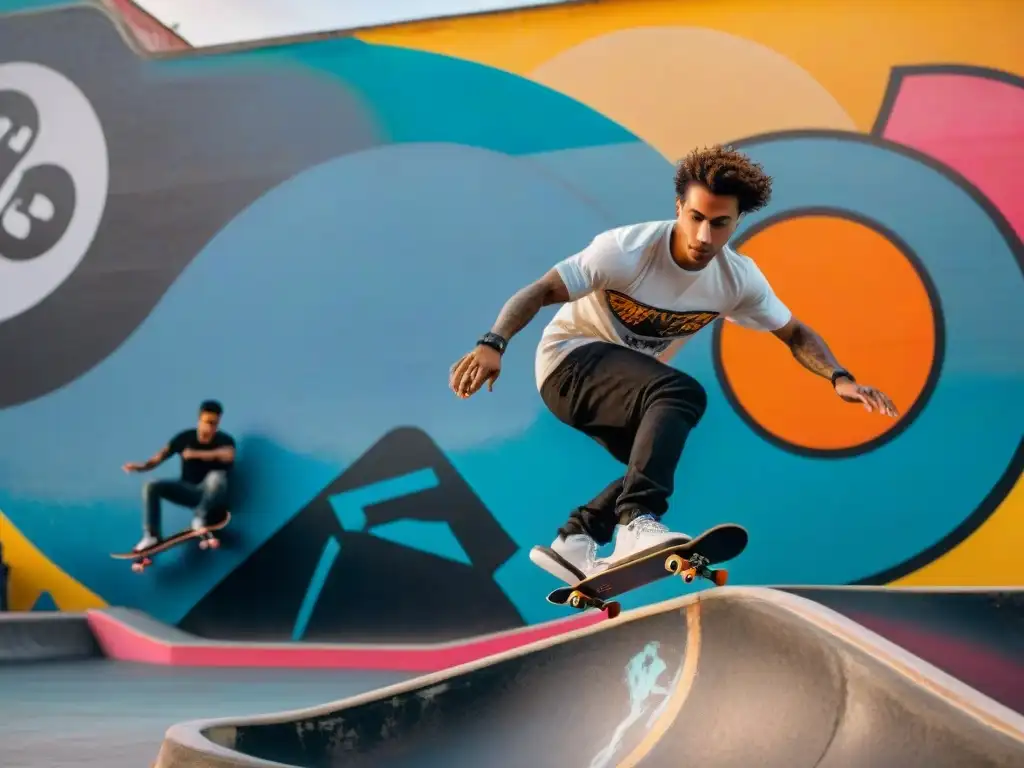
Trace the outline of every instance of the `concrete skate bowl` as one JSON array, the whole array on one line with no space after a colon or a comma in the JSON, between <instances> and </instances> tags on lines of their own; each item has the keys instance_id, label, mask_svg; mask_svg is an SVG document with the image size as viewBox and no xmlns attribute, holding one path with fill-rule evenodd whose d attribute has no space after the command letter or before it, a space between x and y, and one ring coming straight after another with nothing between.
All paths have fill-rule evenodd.
<instances>
[{"instance_id":1,"label":"concrete skate bowl","mask_svg":"<svg viewBox=\"0 0 1024 768\"><path fill-rule=\"evenodd\" d=\"M561 637L321 707L254 718L184 723L168 729L157 766L352 766L442 768L485 765L489 768L713 765L717 768L760 766L894 766L965 767L1024 765L1024 718L842 616L806 599L774 590L724 588L634 611Z\"/></svg>"}]
</instances>

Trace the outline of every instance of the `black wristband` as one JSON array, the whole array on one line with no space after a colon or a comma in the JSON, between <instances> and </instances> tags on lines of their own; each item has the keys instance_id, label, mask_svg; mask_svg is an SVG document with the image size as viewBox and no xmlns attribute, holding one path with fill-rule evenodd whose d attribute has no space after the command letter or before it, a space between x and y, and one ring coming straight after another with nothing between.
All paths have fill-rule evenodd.
<instances>
[{"instance_id":1,"label":"black wristband","mask_svg":"<svg viewBox=\"0 0 1024 768\"><path fill-rule=\"evenodd\" d=\"M853 375L849 372L840 368L831 375L831 382L834 389L838 378L843 377L849 378L853 382L857 382Z\"/></svg>"},{"instance_id":2,"label":"black wristband","mask_svg":"<svg viewBox=\"0 0 1024 768\"><path fill-rule=\"evenodd\" d=\"M476 342L480 345L484 345L496 350L499 354L503 354L507 346L507 340L499 335L492 332L487 332Z\"/></svg>"}]
</instances>

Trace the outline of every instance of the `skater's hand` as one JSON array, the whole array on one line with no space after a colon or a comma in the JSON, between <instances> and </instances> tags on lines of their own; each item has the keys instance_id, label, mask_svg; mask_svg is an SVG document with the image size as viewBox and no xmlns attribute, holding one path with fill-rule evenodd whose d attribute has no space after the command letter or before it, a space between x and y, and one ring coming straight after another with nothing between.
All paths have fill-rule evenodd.
<instances>
[{"instance_id":1,"label":"skater's hand","mask_svg":"<svg viewBox=\"0 0 1024 768\"><path fill-rule=\"evenodd\" d=\"M190 448L185 448L180 453L182 460L189 460L195 457L196 451Z\"/></svg>"},{"instance_id":2,"label":"skater's hand","mask_svg":"<svg viewBox=\"0 0 1024 768\"><path fill-rule=\"evenodd\" d=\"M126 473L141 472L145 467L144 463L134 462L126 462L122 467L123 471Z\"/></svg>"},{"instance_id":3,"label":"skater's hand","mask_svg":"<svg viewBox=\"0 0 1024 768\"><path fill-rule=\"evenodd\" d=\"M835 387L836 393L844 400L848 402L861 402L865 409L870 412L876 411L887 416L894 417L899 415L895 406L887 395L873 387L861 385L846 378L838 378Z\"/></svg>"},{"instance_id":4,"label":"skater's hand","mask_svg":"<svg viewBox=\"0 0 1024 768\"><path fill-rule=\"evenodd\" d=\"M491 347L484 345L478 345L453 365L450 370L450 387L455 394L462 398L467 398L476 393L486 381L489 392L500 375L501 369L501 354Z\"/></svg>"}]
</instances>

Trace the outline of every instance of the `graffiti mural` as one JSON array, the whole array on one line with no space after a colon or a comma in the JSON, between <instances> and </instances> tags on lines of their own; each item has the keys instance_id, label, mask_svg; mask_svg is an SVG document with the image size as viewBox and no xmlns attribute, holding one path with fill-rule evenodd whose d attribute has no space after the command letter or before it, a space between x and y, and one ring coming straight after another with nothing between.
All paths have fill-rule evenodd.
<instances>
[{"instance_id":1,"label":"graffiti mural","mask_svg":"<svg viewBox=\"0 0 1024 768\"><path fill-rule=\"evenodd\" d=\"M1012 32L1023 11L993 0L976 5L969 25L952 9L936 9L925 19L898 4L868 13L851 0L783 20L721 4L682 9L656 2L608 2L401 27L251 50L141 58L99 9L74 7L0 18L0 351L15 373L0 378L0 537L34 553L11 571L20 608L80 586L75 599L139 607L160 619L210 636L381 642L447 639L563 616L542 598L554 583L527 560L530 546L549 541L568 510L606 484L619 468L598 447L562 426L544 409L533 382L533 351L552 309L514 339L496 390L463 402L446 389L448 366L487 328L507 296L610 226L672 216L672 161L695 145L728 141L754 156L776 179L772 204L743 223L733 245L757 260L785 301L827 337L844 363L891 394L904 415L893 424L841 403L768 336L715 321L672 360L705 384L710 405L685 452L668 521L688 532L733 519L751 530L751 547L730 569L737 584L1023 584L1024 570L1014 544L1024 535L1024 357L1024 200L1015 183L1024 171L1024 56ZM226 546L214 555L183 547L139 578L108 555L137 541L141 523L140 477L123 475L120 464L150 455L193 419L198 402L211 396L225 403L224 426L239 443L238 497ZM840 42L885 27L874 53L843 54ZM667 580L628 597L627 605L678 595L679 583ZM167 508L168 526L189 517ZM685 73L677 88L664 73Z\"/></svg>"}]
</instances>

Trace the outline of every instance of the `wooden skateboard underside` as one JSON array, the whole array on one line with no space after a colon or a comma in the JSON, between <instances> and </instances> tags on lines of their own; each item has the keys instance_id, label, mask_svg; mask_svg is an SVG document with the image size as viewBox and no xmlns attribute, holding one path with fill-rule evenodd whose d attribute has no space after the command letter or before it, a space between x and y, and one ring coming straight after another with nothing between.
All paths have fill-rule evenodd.
<instances>
[{"instance_id":1,"label":"wooden skateboard underside","mask_svg":"<svg viewBox=\"0 0 1024 768\"><path fill-rule=\"evenodd\" d=\"M111 557L115 559L128 559L133 561L132 568L134 572L141 572L152 563L152 556L167 550L194 538L199 539L200 549L215 548L219 547L219 540L214 533L228 526L231 519L230 512L225 512L222 520L211 524L198 531L188 528L164 539L145 550L116 553L112 553Z\"/></svg>"},{"instance_id":2,"label":"wooden skateboard underside","mask_svg":"<svg viewBox=\"0 0 1024 768\"><path fill-rule=\"evenodd\" d=\"M617 616L622 606L610 599L669 575L678 575L688 584L698 576L710 580L717 586L724 586L729 578L726 569L712 569L712 565L733 559L743 552L748 542L748 533L743 527L733 524L723 524L709 529L687 543L664 548L633 558L571 586L561 587L551 592L547 598L550 603L570 606L581 610L592 607L606 611L610 619Z\"/></svg>"}]
</instances>

